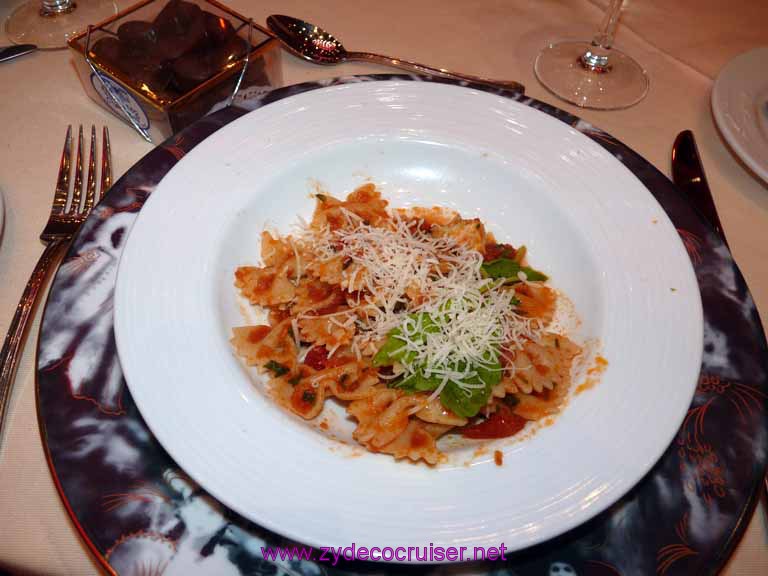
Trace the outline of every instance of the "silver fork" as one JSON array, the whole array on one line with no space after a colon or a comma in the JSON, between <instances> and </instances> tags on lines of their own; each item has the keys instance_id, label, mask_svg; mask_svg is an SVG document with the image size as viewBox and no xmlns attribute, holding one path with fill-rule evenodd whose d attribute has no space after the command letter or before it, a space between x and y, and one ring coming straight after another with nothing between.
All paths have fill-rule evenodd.
<instances>
[{"instance_id":1,"label":"silver fork","mask_svg":"<svg viewBox=\"0 0 768 576\"><path fill-rule=\"evenodd\" d=\"M103 127L102 144L101 177L98 199L96 195L96 130L92 125L87 180L83 198L83 127L79 127L77 152L74 170L74 183L70 191L72 127L68 126L51 211L46 225L40 237L46 246L24 290L0 352L0 444L2 440L2 431L13 382L28 323L42 287L57 258L69 243L80 226L85 220L96 202L101 199L111 184L111 153L108 129Z\"/></svg>"}]
</instances>

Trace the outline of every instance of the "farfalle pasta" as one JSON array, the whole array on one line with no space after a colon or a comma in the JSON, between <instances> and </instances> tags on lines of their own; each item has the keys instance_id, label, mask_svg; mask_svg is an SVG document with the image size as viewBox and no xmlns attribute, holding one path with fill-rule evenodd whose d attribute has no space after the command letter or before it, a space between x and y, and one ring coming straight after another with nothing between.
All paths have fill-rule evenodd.
<instances>
[{"instance_id":1,"label":"farfalle pasta","mask_svg":"<svg viewBox=\"0 0 768 576\"><path fill-rule=\"evenodd\" d=\"M268 324L234 328L231 341L237 356L266 375L275 400L304 419L317 418L329 398L340 402L357 424L353 437L368 450L435 465L442 457L437 441L444 435L457 433L469 438L494 438L514 435L528 423L559 412L568 397L573 361L582 351L581 347L551 327L558 296L547 284L547 275L527 265L526 248L497 243L479 219L466 219L451 209L423 207L391 209L372 183L357 188L343 200L317 193L314 216L293 235L262 234L260 266L242 266L235 270L235 287L250 304L268 310Z\"/></svg>"}]
</instances>

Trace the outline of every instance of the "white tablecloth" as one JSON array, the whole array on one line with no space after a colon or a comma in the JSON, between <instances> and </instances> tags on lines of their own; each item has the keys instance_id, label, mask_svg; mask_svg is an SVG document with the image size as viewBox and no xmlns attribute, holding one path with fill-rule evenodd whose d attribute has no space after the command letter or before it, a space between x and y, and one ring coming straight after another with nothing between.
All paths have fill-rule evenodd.
<instances>
[{"instance_id":1,"label":"white tablecloth","mask_svg":"<svg viewBox=\"0 0 768 576\"><path fill-rule=\"evenodd\" d=\"M768 307L768 187L747 172L722 142L712 121L708 98L718 70L737 54L768 42L768 2L755 0L677 0L627 0L616 44L646 66L651 80L651 92L642 103L625 111L601 112L579 110L562 103L545 91L533 77L532 65L537 51L550 40L590 38L601 19L602 2L583 0L487 0L478 3L453 0L310 2L303 0L230 0L229 5L263 23L270 13L293 14L322 25L341 38L350 49L377 51L480 75L520 80L530 95L573 112L618 137L669 175L670 144L681 129L694 130L714 197L733 252L764 318ZM111 131L115 177L122 174L152 147L85 96L66 51L38 52L0 65L0 190L6 202L5 229L0 240L0 335L5 333L27 278L42 249L38 236L47 218L65 128L68 123L106 124ZM0 566L15 572L50 574L90 574L100 570L79 538L56 491L43 455L36 418L33 361L38 322L33 324L16 381L0 458ZM731 575L768 575L768 556L765 509L762 504L724 573ZM339 75L392 70L354 63L332 68L318 67L285 55L283 75L287 84ZM18 1L0 4L0 19L4 20Z\"/></svg>"}]
</instances>

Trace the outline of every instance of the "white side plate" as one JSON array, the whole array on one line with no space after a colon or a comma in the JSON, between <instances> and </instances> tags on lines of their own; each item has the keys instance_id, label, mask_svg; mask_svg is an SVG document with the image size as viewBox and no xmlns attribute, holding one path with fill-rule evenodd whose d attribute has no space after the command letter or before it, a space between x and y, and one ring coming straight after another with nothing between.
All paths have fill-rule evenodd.
<instances>
[{"instance_id":1,"label":"white side plate","mask_svg":"<svg viewBox=\"0 0 768 576\"><path fill-rule=\"evenodd\" d=\"M714 119L721 133L736 155L756 174L768 184L768 47L761 47L743 54L730 61L719 73L712 90L711 100Z\"/></svg>"}]
</instances>

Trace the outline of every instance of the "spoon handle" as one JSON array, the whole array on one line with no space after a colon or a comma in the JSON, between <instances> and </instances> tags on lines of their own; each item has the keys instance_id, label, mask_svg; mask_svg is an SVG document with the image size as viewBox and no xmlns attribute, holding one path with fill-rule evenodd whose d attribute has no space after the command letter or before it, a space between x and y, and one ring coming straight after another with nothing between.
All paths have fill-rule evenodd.
<instances>
[{"instance_id":1,"label":"spoon handle","mask_svg":"<svg viewBox=\"0 0 768 576\"><path fill-rule=\"evenodd\" d=\"M467 81L524 93L525 87L516 81L498 80L491 79L450 71L445 69L432 67L422 64L372 53L362 52L348 52L346 56L346 60L355 60L373 63L388 65L424 74L441 76L442 77L454 78Z\"/></svg>"}]
</instances>

